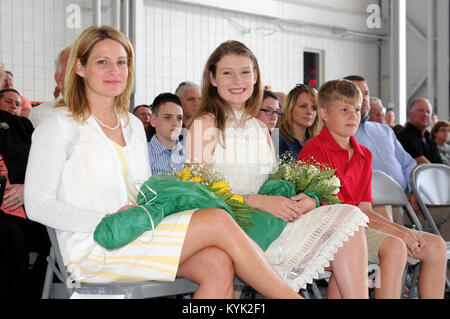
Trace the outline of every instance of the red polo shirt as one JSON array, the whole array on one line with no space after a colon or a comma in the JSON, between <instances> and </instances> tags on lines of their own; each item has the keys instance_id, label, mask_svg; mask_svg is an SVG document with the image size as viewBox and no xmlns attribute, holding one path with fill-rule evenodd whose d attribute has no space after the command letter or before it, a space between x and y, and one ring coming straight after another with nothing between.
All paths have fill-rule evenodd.
<instances>
[{"instance_id":1,"label":"red polo shirt","mask_svg":"<svg viewBox=\"0 0 450 319\"><path fill-rule=\"evenodd\" d=\"M319 135L308 141L299 154L298 160L307 160L313 157L318 163L327 163L332 169L336 169L335 175L339 178L342 186L338 194L338 198L343 201L343 203L357 206L362 202L369 202L373 203L371 188L372 170L372 155L369 149L359 144L353 136L350 137L350 142L353 146L354 152L352 157L349 162L349 155L347 150L340 147L324 125Z\"/></svg>"}]
</instances>

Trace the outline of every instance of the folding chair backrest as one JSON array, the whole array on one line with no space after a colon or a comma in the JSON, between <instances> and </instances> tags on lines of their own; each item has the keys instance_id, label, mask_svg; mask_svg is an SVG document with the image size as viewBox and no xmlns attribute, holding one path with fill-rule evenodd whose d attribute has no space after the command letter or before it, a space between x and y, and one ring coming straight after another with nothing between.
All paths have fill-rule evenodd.
<instances>
[{"instance_id":1,"label":"folding chair backrest","mask_svg":"<svg viewBox=\"0 0 450 319\"><path fill-rule=\"evenodd\" d=\"M422 164L415 167L412 171L410 177L410 182L412 190L416 197L419 206L433 233L441 236L441 235L429 211L428 206L432 205L433 206L450 205L450 167L443 164Z\"/></svg>"},{"instance_id":2,"label":"folding chair backrest","mask_svg":"<svg viewBox=\"0 0 450 319\"><path fill-rule=\"evenodd\" d=\"M409 216L419 230L422 230L422 226L416 215L413 210L405 193L401 186L391 177L382 171L374 170L372 176L372 196L374 201L373 205L377 206L388 205L401 206L405 208Z\"/></svg>"},{"instance_id":3,"label":"folding chair backrest","mask_svg":"<svg viewBox=\"0 0 450 319\"><path fill-rule=\"evenodd\" d=\"M414 193L419 193L424 205L450 205L450 166L442 164L423 164L415 167L411 174L411 183Z\"/></svg>"}]
</instances>

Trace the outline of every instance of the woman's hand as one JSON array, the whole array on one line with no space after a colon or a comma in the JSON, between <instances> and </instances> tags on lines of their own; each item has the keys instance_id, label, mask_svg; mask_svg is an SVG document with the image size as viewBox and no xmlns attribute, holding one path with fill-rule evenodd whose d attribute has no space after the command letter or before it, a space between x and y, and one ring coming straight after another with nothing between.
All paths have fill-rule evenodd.
<instances>
[{"instance_id":1,"label":"woman's hand","mask_svg":"<svg viewBox=\"0 0 450 319\"><path fill-rule=\"evenodd\" d=\"M3 202L3 207L9 211L13 211L18 208L24 204L24 184L11 184L6 186L6 191L4 195Z\"/></svg>"}]
</instances>

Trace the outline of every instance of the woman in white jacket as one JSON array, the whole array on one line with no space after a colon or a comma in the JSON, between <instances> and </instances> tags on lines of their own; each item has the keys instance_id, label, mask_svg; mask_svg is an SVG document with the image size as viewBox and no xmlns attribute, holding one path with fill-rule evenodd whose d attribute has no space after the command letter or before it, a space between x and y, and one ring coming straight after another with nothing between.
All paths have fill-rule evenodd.
<instances>
[{"instance_id":1,"label":"woman in white jacket","mask_svg":"<svg viewBox=\"0 0 450 319\"><path fill-rule=\"evenodd\" d=\"M133 87L134 57L132 45L126 37L114 28L106 26L101 27L93 26L84 31L73 45L68 64L63 102L38 126L33 136L25 183L25 204L30 218L56 229L61 252L73 280L93 282L160 280L173 281L177 275L200 283L195 298L231 298L233 294L233 278L235 273L266 297L295 298L301 297L285 284L266 260L263 253L226 212L218 209L206 209L181 212L164 218L155 230L146 232L130 244L116 250L106 250L94 241L93 232L103 217L134 205L139 187L151 174L147 151L147 145L142 123L127 112L128 101Z\"/></svg>"}]
</instances>

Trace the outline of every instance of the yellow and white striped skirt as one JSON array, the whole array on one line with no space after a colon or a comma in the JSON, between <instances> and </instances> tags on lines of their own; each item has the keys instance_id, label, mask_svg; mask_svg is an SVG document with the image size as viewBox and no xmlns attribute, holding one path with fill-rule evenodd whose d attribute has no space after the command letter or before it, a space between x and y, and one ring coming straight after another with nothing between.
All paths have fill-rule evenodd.
<instances>
[{"instance_id":1,"label":"yellow and white striped skirt","mask_svg":"<svg viewBox=\"0 0 450 319\"><path fill-rule=\"evenodd\" d=\"M89 283L105 283L115 281L145 281L149 280L166 281L174 281L177 273L182 248L191 217L195 210L190 210L168 216L163 219L154 231L147 231L135 240L123 247L113 250L108 250L97 244L91 251L78 261L71 261L68 265L68 270L71 275L73 281Z\"/></svg>"}]
</instances>

